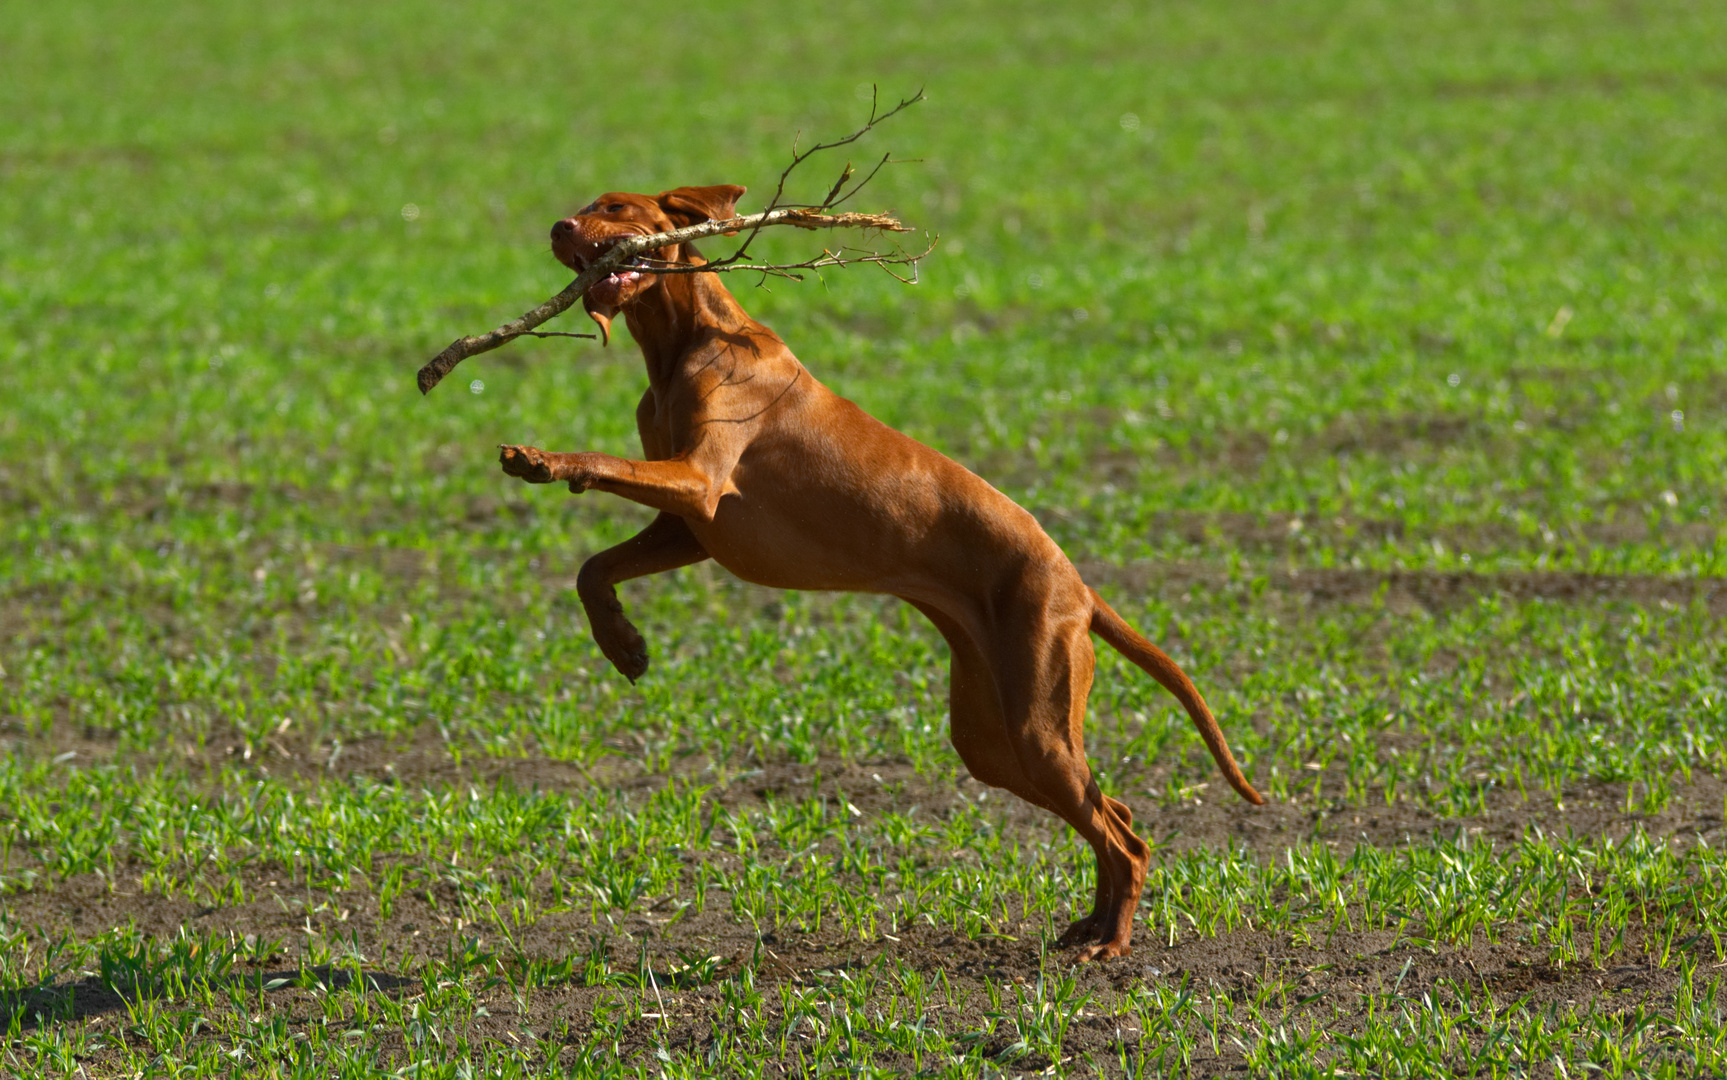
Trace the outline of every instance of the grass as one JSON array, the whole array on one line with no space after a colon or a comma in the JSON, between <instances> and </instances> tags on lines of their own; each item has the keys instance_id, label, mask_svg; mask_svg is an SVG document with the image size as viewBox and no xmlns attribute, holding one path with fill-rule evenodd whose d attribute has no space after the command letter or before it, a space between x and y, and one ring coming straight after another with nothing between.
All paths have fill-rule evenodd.
<instances>
[{"instance_id":1,"label":"grass","mask_svg":"<svg viewBox=\"0 0 1727 1080\"><path fill-rule=\"evenodd\" d=\"M399 3L180 6L142 12L76 2L6 13L0 186L0 1069L23 1075L930 1073L1685 1076L1726 1071L1724 501L1727 460L1722 15L1687 4L1232 5L698 9L642 5L611 25L564 9ZM524 341L475 360L423 400L411 374L449 339L493 325L562 286L544 229L597 191L723 182L769 183L794 137L850 130L869 84L931 97L870 144L923 161L884 172L874 200L942 236L915 289L863 271L737 292L831 387L977 470L1032 510L1118 608L1195 675L1269 809L1229 802L1183 716L1135 669L1102 655L1087 742L1104 787L1128 800L1156 854L1130 960L1075 970L1050 943L1090 892L1090 856L1054 821L965 779L945 738L946 651L913 611L881 598L767 593L703 565L623 590L655 665L633 688L599 658L571 589L580 559L641 527L640 507L507 485L491 460L498 441L633 454L634 348Z\"/></svg>"}]
</instances>

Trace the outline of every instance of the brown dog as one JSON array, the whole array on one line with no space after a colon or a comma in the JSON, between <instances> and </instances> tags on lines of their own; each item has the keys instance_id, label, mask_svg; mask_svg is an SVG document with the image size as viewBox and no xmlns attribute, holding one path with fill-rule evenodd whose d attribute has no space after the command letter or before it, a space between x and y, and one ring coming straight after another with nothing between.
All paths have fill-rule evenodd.
<instances>
[{"instance_id":1,"label":"brown dog","mask_svg":"<svg viewBox=\"0 0 1727 1080\"><path fill-rule=\"evenodd\" d=\"M872 418L816 381L774 332L749 317L714 273L648 274L625 268L590 287L584 305L604 331L621 310L646 362L650 385L636 411L645 460L627 460L596 452L556 453L518 445L500 448L503 471L533 483L565 481L571 491L604 490L660 511L637 536L586 561L577 588L604 656L633 681L648 669L647 648L616 598L615 583L712 558L740 578L774 588L882 592L904 598L934 622L951 649L950 738L972 776L1061 816L1095 850L1098 877L1093 911L1070 926L1060 940L1088 960L1126 955L1149 858L1126 805L1103 794L1092 778L1082 745L1082 725L1094 669L1093 632L1149 673L1181 701L1230 785L1252 804L1264 802L1241 774L1210 711L1184 672L1105 604L1028 512L961 465ZM682 187L653 196L610 192L551 229L557 259L578 272L619 239L730 217L744 187ZM703 258L688 244L656 252L666 262L701 265Z\"/></svg>"}]
</instances>

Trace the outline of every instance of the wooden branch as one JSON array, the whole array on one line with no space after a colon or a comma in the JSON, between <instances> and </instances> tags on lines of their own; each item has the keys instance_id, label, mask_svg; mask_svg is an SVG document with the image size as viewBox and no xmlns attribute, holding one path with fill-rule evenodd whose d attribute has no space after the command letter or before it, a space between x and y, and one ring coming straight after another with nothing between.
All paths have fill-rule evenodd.
<instances>
[{"instance_id":1,"label":"wooden branch","mask_svg":"<svg viewBox=\"0 0 1727 1080\"><path fill-rule=\"evenodd\" d=\"M886 154L862 179L847 185L856 175L849 161L820 204L788 205L781 203L790 174L815 154L854 143L875 127L925 98L921 89L883 113L873 87L870 114L863 126L846 136L799 151L795 139L792 161L781 174L767 208L759 213L706 222L663 233L627 238L615 243L558 294L514 320L485 334L457 339L419 370L416 383L425 395L466 357L496 349L520 336L551 336L534 333L534 328L570 308L592 286L622 264L646 251L721 234L746 233L738 247L729 255L700 266L638 263L630 269L643 273L719 272L729 270L748 270L797 279L799 270L815 270L858 263L875 263L901 281L915 282L917 262L934 248L933 239L921 254L913 255L896 245L894 253L824 251L822 255L796 264L745 263L751 243L763 228L784 225L807 229L854 228L906 233L913 230L889 215L829 211L857 194L886 164L897 163ZM904 279L890 268L895 265L911 265L912 277Z\"/></svg>"},{"instance_id":2,"label":"wooden branch","mask_svg":"<svg viewBox=\"0 0 1727 1080\"><path fill-rule=\"evenodd\" d=\"M484 334L458 338L419 370L416 381L422 395L428 392L464 359L502 346L572 307L592 285L609 275L612 270L642 252L731 232L778 226L789 226L806 229L835 228L857 228L906 233L913 230L889 215L858 213L826 214L812 208L788 207L717 221L712 220L663 233L631 237L617 242L556 295L517 318ZM639 272L662 272L665 268L639 267Z\"/></svg>"},{"instance_id":3,"label":"wooden branch","mask_svg":"<svg viewBox=\"0 0 1727 1080\"><path fill-rule=\"evenodd\" d=\"M795 170L811 157L821 152L854 143L877 126L925 98L921 87L915 94L902 100L885 113L879 112L879 93L872 84L871 112L864 125L846 136L824 143L818 143L806 150L799 150L794 139L792 161L781 174L774 194L769 201L769 208L780 206L784 193L786 181ZM820 205L823 209L834 204L838 189L848 179L852 171L849 164L827 200Z\"/></svg>"},{"instance_id":4,"label":"wooden branch","mask_svg":"<svg viewBox=\"0 0 1727 1080\"><path fill-rule=\"evenodd\" d=\"M796 263L751 263L734 261L736 255L725 260L697 265L644 260L631 268L641 273L668 274L711 273L743 271L754 271L769 275L801 280L800 270L815 270L861 264L894 265L907 265L913 267L913 277L898 279L915 285L917 263L932 253L937 241L932 239L921 252L911 253L896 245L892 252L881 252L865 249L824 250L821 255Z\"/></svg>"}]
</instances>

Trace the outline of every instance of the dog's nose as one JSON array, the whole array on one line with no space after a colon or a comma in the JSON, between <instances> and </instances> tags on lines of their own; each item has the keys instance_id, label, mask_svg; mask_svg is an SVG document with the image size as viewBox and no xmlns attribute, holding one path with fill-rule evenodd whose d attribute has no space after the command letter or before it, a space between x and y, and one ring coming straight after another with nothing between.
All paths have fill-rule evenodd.
<instances>
[{"instance_id":1,"label":"dog's nose","mask_svg":"<svg viewBox=\"0 0 1727 1080\"><path fill-rule=\"evenodd\" d=\"M551 246L554 256L566 265L579 271L596 255L596 246L591 237L587 236L575 217L557 221L551 228Z\"/></svg>"}]
</instances>

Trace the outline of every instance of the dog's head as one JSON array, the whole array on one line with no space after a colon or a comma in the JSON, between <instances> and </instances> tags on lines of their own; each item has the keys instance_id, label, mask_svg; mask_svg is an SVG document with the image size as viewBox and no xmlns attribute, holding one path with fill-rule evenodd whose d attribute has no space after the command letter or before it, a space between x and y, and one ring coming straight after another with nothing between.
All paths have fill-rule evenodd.
<instances>
[{"instance_id":1,"label":"dog's head","mask_svg":"<svg viewBox=\"0 0 1727 1080\"><path fill-rule=\"evenodd\" d=\"M578 273L624 237L656 234L709 220L723 220L734 216L735 204L747 189L734 185L675 188L653 196L615 192L605 194L551 227L552 252L563 263ZM694 248L687 244L648 251L589 287L584 297L584 307L608 339L610 322L617 312L658 286L660 275L635 270L649 259L672 263L693 261Z\"/></svg>"}]
</instances>

